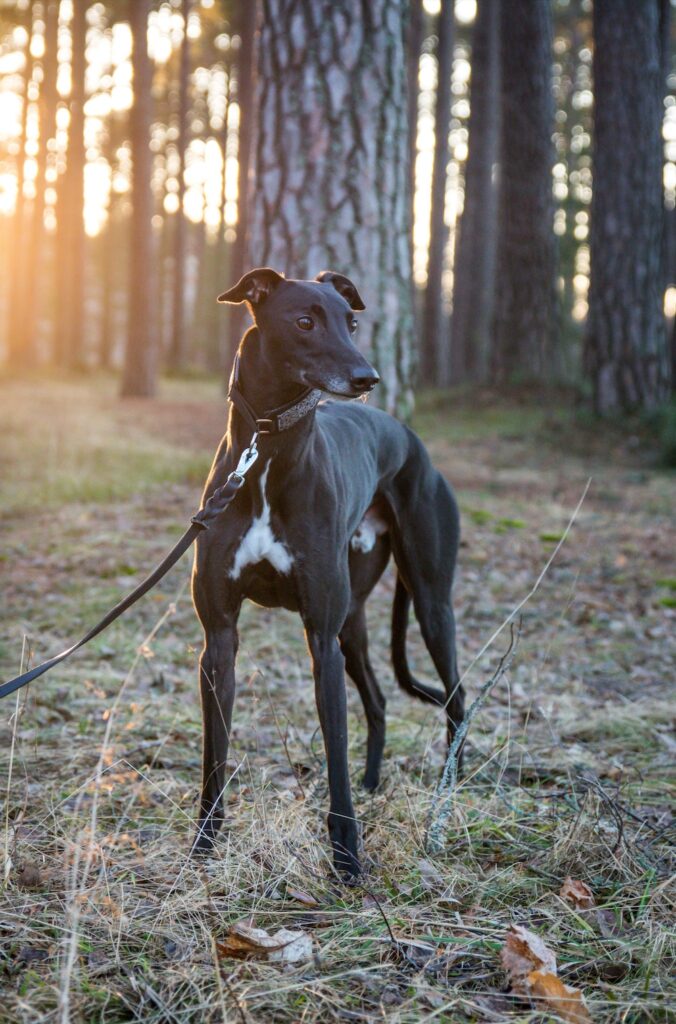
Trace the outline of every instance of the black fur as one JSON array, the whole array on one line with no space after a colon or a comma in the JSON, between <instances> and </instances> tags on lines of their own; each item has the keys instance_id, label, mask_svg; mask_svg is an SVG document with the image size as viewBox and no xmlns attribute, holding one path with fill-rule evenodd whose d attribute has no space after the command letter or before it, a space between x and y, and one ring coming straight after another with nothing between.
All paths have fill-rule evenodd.
<instances>
[{"instance_id":1,"label":"black fur","mask_svg":"<svg viewBox=\"0 0 676 1024\"><path fill-rule=\"evenodd\" d=\"M260 457L228 512L197 540L192 596L206 636L199 669L204 730L202 802L195 851L208 851L223 820L222 799L234 694L238 613L245 597L265 607L284 607L301 613L312 663L317 704L326 749L330 795L328 825L336 868L347 874L359 873L358 836L349 783L344 668L358 687L368 722L368 745L364 786L374 790L378 783L385 736L385 701L369 661L364 604L393 552L398 574L393 614L392 656L397 682L410 695L446 707L450 737L462 719L464 698L458 682L451 590L459 536L459 518L455 499L415 434L386 413L360 403L325 402L286 432L259 438ZM266 268L249 273L222 299L249 302L255 321L240 344L240 386L249 403L261 416L311 387L350 398L371 389L379 377L351 341L355 310L364 304L350 279L325 271L317 281L292 281ZM269 466L266 489L273 535L284 543L294 560L288 576L278 573L266 560L247 567L236 580L228 575L244 533L261 510L260 477ZM228 430L218 450L204 491L205 500L222 484L251 438L241 414L231 407ZM411 677L405 654L406 627L411 600L425 640L444 690L420 684ZM354 550L349 541L372 506L388 526L368 552Z\"/></svg>"}]
</instances>

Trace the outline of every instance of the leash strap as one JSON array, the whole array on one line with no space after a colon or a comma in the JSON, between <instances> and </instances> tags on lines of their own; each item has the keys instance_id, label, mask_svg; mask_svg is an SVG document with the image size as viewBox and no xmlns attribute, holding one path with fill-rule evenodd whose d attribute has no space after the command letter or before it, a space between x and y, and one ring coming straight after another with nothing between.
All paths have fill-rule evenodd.
<instances>
[{"instance_id":1,"label":"leash strap","mask_svg":"<svg viewBox=\"0 0 676 1024\"><path fill-rule=\"evenodd\" d=\"M191 519L191 525L159 565L126 597L116 605L91 629L78 642L47 661L0 685L0 699L8 696L50 670L97 636L156 585L179 560L192 545L201 532L205 530L225 511L245 482L245 476L258 458L257 434L253 435L251 443L243 452L236 470L230 473L224 484L214 492L205 504Z\"/></svg>"}]
</instances>

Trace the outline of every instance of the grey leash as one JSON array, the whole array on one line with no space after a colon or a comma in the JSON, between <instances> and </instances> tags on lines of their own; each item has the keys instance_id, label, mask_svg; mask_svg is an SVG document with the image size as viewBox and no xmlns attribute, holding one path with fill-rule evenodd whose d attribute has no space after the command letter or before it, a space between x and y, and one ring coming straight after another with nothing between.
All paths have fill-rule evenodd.
<instances>
[{"instance_id":1,"label":"grey leash","mask_svg":"<svg viewBox=\"0 0 676 1024\"><path fill-rule=\"evenodd\" d=\"M245 477L258 458L257 440L259 435L255 432L247 449L243 451L235 470L230 473L224 484L215 491L204 505L191 519L191 525L159 565L126 597L116 605L80 640L57 655L22 674L0 685L0 699L9 695L50 670L98 635L157 584L192 545L201 532L205 530L225 511L245 482Z\"/></svg>"}]
</instances>

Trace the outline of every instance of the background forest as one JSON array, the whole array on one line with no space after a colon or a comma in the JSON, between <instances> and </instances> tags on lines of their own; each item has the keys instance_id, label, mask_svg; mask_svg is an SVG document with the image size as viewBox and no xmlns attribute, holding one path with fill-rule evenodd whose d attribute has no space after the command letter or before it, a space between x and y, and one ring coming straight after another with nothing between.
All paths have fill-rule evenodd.
<instances>
[{"instance_id":1,"label":"background forest","mask_svg":"<svg viewBox=\"0 0 676 1024\"><path fill-rule=\"evenodd\" d=\"M215 295L247 267L274 260L287 275L313 275L328 261L357 276L362 266L383 279L362 281L381 339L370 322L362 343L381 357L382 401L406 412L415 385L570 385L603 414L661 407L670 400L676 297L676 79L671 60L669 3L600 3L594 17L587 1L460 3L397 4L380 33L341 4L323 14L328 46L311 45L321 5L265 4L256 90L253 85L255 4L231 2L3 3L0 24L0 229L2 242L1 347L3 361L15 367L112 368L122 371L123 394L153 394L160 372L227 374L243 321L216 308ZM294 19L290 43L302 60L284 60L285 19ZM385 252L396 232L403 260L388 263ZM400 291L396 314L373 306ZM374 225L388 236L381 252L370 242ZM387 202L369 204L376 180ZM364 136L373 139L372 155L358 146Z\"/></svg>"},{"instance_id":2,"label":"background forest","mask_svg":"<svg viewBox=\"0 0 676 1024\"><path fill-rule=\"evenodd\" d=\"M308 278L327 268L350 275L367 303L356 338L382 376L372 400L412 423L459 497L463 535L455 594L460 662L472 712L466 771L438 825L444 730L441 718L395 690L389 656L393 576L386 572L369 605L371 660L387 696L387 742L382 787L356 799L367 875L350 889L332 874L324 834L326 775L303 636L296 616L247 607L243 611L225 831L216 856L196 870L187 857L199 779L198 628L189 596L187 561L84 651L0 707L0 1022L396 1021L663 1024L673 1012L673 680L676 667L676 486L676 79L673 3L661 0L0 0L0 682L77 638L161 559L200 503L200 490L227 418L226 383L247 315L215 299L253 265ZM356 792L366 739L361 705L350 688L350 764ZM414 623L409 657L416 678L436 680ZM506 665L510 623L520 632Z\"/></svg>"}]
</instances>

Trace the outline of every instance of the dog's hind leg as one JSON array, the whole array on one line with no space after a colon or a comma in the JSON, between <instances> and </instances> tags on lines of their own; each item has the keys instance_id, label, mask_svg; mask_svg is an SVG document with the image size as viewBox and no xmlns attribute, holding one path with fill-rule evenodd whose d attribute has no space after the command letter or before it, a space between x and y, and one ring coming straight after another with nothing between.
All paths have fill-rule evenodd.
<instances>
[{"instance_id":1,"label":"dog's hind leg","mask_svg":"<svg viewBox=\"0 0 676 1024\"><path fill-rule=\"evenodd\" d=\"M345 669L357 687L364 707L368 730L366 768L362 783L367 790L372 791L378 787L385 737L385 698L379 686L371 665L368 653L368 640L365 611L363 603L348 616L339 637L341 649L345 659Z\"/></svg>"},{"instance_id":2,"label":"dog's hind leg","mask_svg":"<svg viewBox=\"0 0 676 1024\"><path fill-rule=\"evenodd\" d=\"M451 593L459 536L459 517L455 499L442 477L433 470L421 486L415 489L413 501L399 504L397 519L399 525L392 532L392 545L399 574L393 614L393 660L398 682L407 692L431 703L445 703L449 744L464 716L464 691L459 682L455 634L455 621L451 599ZM424 641L444 687L443 694L433 688L416 682L409 672L405 654L405 634L411 598Z\"/></svg>"},{"instance_id":3,"label":"dog's hind leg","mask_svg":"<svg viewBox=\"0 0 676 1024\"><path fill-rule=\"evenodd\" d=\"M237 646L237 634L235 621L220 624L217 630L209 629L206 633L206 643L200 659L200 687L203 722L202 787L198 827L193 847L193 853L206 853L213 847L214 839L223 822L223 793L225 786L225 775L235 690L235 661Z\"/></svg>"}]
</instances>

